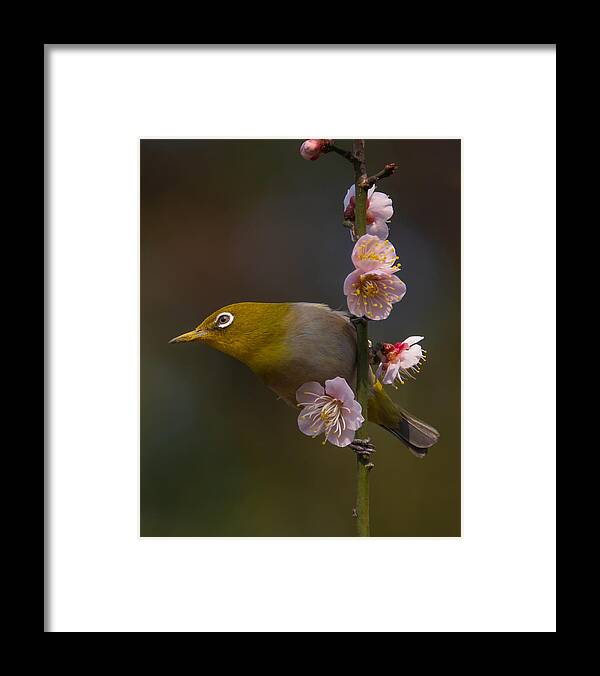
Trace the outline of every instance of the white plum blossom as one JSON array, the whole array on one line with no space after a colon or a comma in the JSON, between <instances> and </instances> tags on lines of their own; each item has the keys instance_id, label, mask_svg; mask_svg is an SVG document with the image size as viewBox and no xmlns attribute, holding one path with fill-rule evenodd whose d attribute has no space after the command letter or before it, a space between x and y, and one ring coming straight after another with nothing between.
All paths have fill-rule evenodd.
<instances>
[{"instance_id":1,"label":"white plum blossom","mask_svg":"<svg viewBox=\"0 0 600 676\"><path fill-rule=\"evenodd\" d=\"M377 377L384 384L404 383L403 376L415 379L413 373L420 371L420 364L426 360L425 352L418 343L425 337L421 336L410 336L403 341L392 344L388 343L381 344L377 352L381 361L377 373Z\"/></svg>"},{"instance_id":2,"label":"white plum blossom","mask_svg":"<svg viewBox=\"0 0 600 676\"><path fill-rule=\"evenodd\" d=\"M387 224L393 216L393 210L392 201L390 197L384 193L375 191L375 186L368 190L367 201L367 234L376 236L383 240L387 240L389 233L389 228ZM354 212L355 208L355 185L353 184L348 190L344 199L344 216L347 220L354 221L355 216Z\"/></svg>"},{"instance_id":3,"label":"white plum blossom","mask_svg":"<svg viewBox=\"0 0 600 676\"><path fill-rule=\"evenodd\" d=\"M304 384L297 390L296 395L298 405L302 410L298 418L298 427L303 434L313 437L325 434L325 441L337 446L342 447L349 445L354 439L356 430L360 428L364 420L360 403L356 401L354 393L344 378L337 377L330 380L326 380L324 388L320 383L312 381Z\"/></svg>"}]
</instances>

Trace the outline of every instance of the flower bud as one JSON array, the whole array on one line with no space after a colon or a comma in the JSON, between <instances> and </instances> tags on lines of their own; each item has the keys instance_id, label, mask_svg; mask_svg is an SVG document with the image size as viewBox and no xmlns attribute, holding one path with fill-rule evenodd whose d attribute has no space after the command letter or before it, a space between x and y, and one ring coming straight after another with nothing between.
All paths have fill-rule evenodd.
<instances>
[{"instance_id":1,"label":"flower bud","mask_svg":"<svg viewBox=\"0 0 600 676\"><path fill-rule=\"evenodd\" d=\"M308 139L300 146L300 154L304 159L313 161L318 159L322 153L324 147L330 143L330 141L326 139Z\"/></svg>"}]
</instances>

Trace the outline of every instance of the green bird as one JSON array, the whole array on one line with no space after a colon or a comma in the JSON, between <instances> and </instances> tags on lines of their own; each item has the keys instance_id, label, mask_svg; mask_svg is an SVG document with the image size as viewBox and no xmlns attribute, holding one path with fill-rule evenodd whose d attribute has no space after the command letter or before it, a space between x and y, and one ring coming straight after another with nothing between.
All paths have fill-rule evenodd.
<instances>
[{"instance_id":1,"label":"green bird","mask_svg":"<svg viewBox=\"0 0 600 676\"><path fill-rule=\"evenodd\" d=\"M356 391L356 366L357 336L355 327L346 313L335 311L323 304L307 303L265 303L245 302L226 306L212 313L193 330L172 339L170 343L201 342L233 357L248 366L269 388L290 405L296 407L296 392L301 385L313 381L321 383L340 376ZM424 457L429 449L440 437L436 429L415 417L392 401L379 381L371 374L371 384L368 405L368 420L381 426L399 439L418 457Z\"/></svg>"}]
</instances>

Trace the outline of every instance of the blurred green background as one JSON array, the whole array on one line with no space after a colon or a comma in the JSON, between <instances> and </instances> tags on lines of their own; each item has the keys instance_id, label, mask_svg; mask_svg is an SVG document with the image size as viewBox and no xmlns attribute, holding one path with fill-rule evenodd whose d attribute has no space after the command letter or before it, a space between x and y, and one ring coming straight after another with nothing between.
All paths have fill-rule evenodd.
<instances>
[{"instance_id":1,"label":"blurred green background","mask_svg":"<svg viewBox=\"0 0 600 676\"><path fill-rule=\"evenodd\" d=\"M169 345L167 340L196 326L206 315L226 304L244 301L312 301L346 309L341 283L352 269L350 236L342 226L342 200L353 179L351 165L334 153L309 163L298 155L301 140L141 140L141 536L354 536L355 461L353 453L303 436L296 427L296 412L280 401L240 362L200 344ZM373 425L369 431L377 450L371 481L371 515L373 536L460 536L460 191L460 140L367 140L365 153L370 174L394 160L400 169L377 188L392 197L395 211L389 234L399 256L408 293L386 321L369 323L373 340L399 341L410 335L423 335L429 359L417 379L390 393L409 410L438 428L442 438L423 461L418 459L388 433ZM338 145L351 148L351 142L337 140Z\"/></svg>"}]
</instances>

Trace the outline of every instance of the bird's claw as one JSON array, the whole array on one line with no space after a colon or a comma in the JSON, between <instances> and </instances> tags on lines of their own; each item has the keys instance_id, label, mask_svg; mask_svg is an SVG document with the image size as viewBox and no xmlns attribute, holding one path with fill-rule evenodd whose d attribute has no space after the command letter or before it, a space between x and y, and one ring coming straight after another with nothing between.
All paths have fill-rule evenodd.
<instances>
[{"instance_id":1,"label":"bird's claw","mask_svg":"<svg viewBox=\"0 0 600 676\"><path fill-rule=\"evenodd\" d=\"M350 444L350 448L362 459L366 460L370 460L371 454L375 452L376 450L373 444L371 442L369 437L365 439L354 439L352 443Z\"/></svg>"},{"instance_id":2,"label":"bird's claw","mask_svg":"<svg viewBox=\"0 0 600 676\"><path fill-rule=\"evenodd\" d=\"M376 450L374 446L371 442L370 438L360 439L355 439L351 442L350 446L353 450L360 451L368 453L375 452Z\"/></svg>"}]
</instances>

